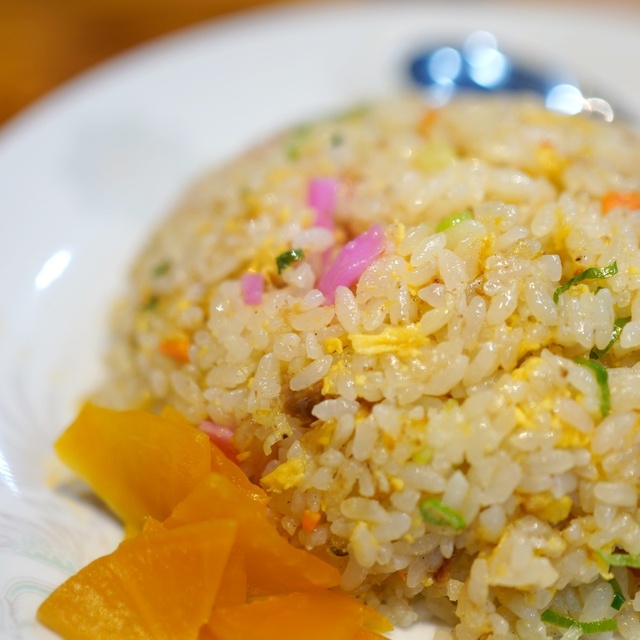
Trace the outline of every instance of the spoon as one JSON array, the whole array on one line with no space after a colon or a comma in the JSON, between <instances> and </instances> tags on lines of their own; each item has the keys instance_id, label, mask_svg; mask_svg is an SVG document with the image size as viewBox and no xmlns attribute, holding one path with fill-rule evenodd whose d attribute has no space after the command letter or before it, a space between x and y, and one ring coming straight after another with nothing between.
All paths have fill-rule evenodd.
<instances>
[{"instance_id":1,"label":"spoon","mask_svg":"<svg viewBox=\"0 0 640 640\"><path fill-rule=\"evenodd\" d=\"M428 91L433 100L442 103L447 102L456 92L465 91L498 92L527 92L536 94L542 97L547 108L569 114L584 112L598 116L607 121L612 121L616 115L612 106L606 99L596 96L586 97L576 78L566 73L548 69L543 70L521 63L500 50L495 35L485 31L477 31L470 34L460 46L443 45L419 51L410 58L408 68L410 79L417 86Z\"/></svg>"}]
</instances>

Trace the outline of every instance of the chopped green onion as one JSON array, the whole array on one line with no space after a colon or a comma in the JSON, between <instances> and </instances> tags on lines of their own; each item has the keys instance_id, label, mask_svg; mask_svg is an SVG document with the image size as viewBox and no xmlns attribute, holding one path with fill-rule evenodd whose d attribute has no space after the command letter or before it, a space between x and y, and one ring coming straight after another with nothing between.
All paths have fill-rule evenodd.
<instances>
[{"instance_id":1,"label":"chopped green onion","mask_svg":"<svg viewBox=\"0 0 640 640\"><path fill-rule=\"evenodd\" d=\"M166 259L154 267L152 274L155 277L159 277L163 275L168 272L172 265L172 260Z\"/></svg>"},{"instance_id":2,"label":"chopped green onion","mask_svg":"<svg viewBox=\"0 0 640 640\"><path fill-rule=\"evenodd\" d=\"M144 312L149 312L155 310L158 305L160 301L159 296L151 296L146 303L142 305L141 310Z\"/></svg>"},{"instance_id":3,"label":"chopped green onion","mask_svg":"<svg viewBox=\"0 0 640 640\"><path fill-rule=\"evenodd\" d=\"M420 511L423 518L426 522L437 526L441 526L454 529L460 531L466 527L466 523L463 517L457 511L446 505L440 500L436 498L430 498L423 501L420 505Z\"/></svg>"},{"instance_id":4,"label":"chopped green onion","mask_svg":"<svg viewBox=\"0 0 640 640\"><path fill-rule=\"evenodd\" d=\"M438 232L446 231L448 229L466 220L472 219L472 212L469 210L464 210L453 215L443 219L437 223L435 230Z\"/></svg>"},{"instance_id":5,"label":"chopped green onion","mask_svg":"<svg viewBox=\"0 0 640 640\"><path fill-rule=\"evenodd\" d=\"M611 603L611 607L619 611L626 599L617 580L616 581L615 577L608 581L612 587L614 592L614 596Z\"/></svg>"},{"instance_id":6,"label":"chopped green onion","mask_svg":"<svg viewBox=\"0 0 640 640\"><path fill-rule=\"evenodd\" d=\"M616 620L612 618L607 618L598 620L585 622L578 622L577 624L585 635L605 632L610 631L617 631L618 628Z\"/></svg>"},{"instance_id":7,"label":"chopped green onion","mask_svg":"<svg viewBox=\"0 0 640 640\"><path fill-rule=\"evenodd\" d=\"M585 634L592 634L610 631L617 631L617 623L615 619L611 618L597 620L593 621L585 622L578 621L563 615L551 609L547 609L541 616L542 621L563 628L579 628Z\"/></svg>"},{"instance_id":8,"label":"chopped green onion","mask_svg":"<svg viewBox=\"0 0 640 640\"><path fill-rule=\"evenodd\" d=\"M624 327L631 319L631 317L626 317L622 318L615 319L611 335L611 338L609 342L602 350L595 347L590 351L589 357L593 359L598 359L603 357L612 347L620 335Z\"/></svg>"},{"instance_id":9,"label":"chopped green onion","mask_svg":"<svg viewBox=\"0 0 640 640\"><path fill-rule=\"evenodd\" d=\"M302 124L293 130L287 142L286 149L286 153L289 160L295 161L300 158L301 151L303 146L308 139L310 135L312 128L311 124Z\"/></svg>"},{"instance_id":10,"label":"chopped green onion","mask_svg":"<svg viewBox=\"0 0 640 640\"><path fill-rule=\"evenodd\" d=\"M601 395L600 404L600 410L603 417L607 416L610 411L610 391L608 381L608 374L606 368L601 364L595 360L579 358L575 360L576 363L582 366L589 368L594 371Z\"/></svg>"},{"instance_id":11,"label":"chopped green onion","mask_svg":"<svg viewBox=\"0 0 640 640\"><path fill-rule=\"evenodd\" d=\"M566 628L570 628L577 625L576 623L577 621L571 618L565 616L551 609L547 609L542 613L541 618L542 622L553 624L560 627Z\"/></svg>"},{"instance_id":12,"label":"chopped green onion","mask_svg":"<svg viewBox=\"0 0 640 640\"><path fill-rule=\"evenodd\" d=\"M301 249L291 249L293 250L286 251L282 253L276 257L276 262L279 275L287 268L294 263L300 261L304 258L304 251Z\"/></svg>"},{"instance_id":13,"label":"chopped green onion","mask_svg":"<svg viewBox=\"0 0 640 640\"><path fill-rule=\"evenodd\" d=\"M560 286L556 289L553 295L554 302L557 303L560 295L573 286L585 280L600 279L605 279L615 275L618 271L617 262L614 262L607 266L601 268L591 267L575 276Z\"/></svg>"},{"instance_id":14,"label":"chopped green onion","mask_svg":"<svg viewBox=\"0 0 640 640\"><path fill-rule=\"evenodd\" d=\"M623 553L613 553L611 554L600 551L595 552L610 566L640 568L640 555L635 555Z\"/></svg>"},{"instance_id":15,"label":"chopped green onion","mask_svg":"<svg viewBox=\"0 0 640 640\"><path fill-rule=\"evenodd\" d=\"M370 113L372 106L368 103L362 103L351 108L330 114L326 117L310 123L303 123L296 127L291 133L287 141L286 150L286 154L289 160L294 161L299 159L304 147L308 140L313 129L316 124L335 123L340 123L346 121L357 120ZM330 139L330 143L332 147L338 146L344 142L344 136L339 132L332 134Z\"/></svg>"}]
</instances>

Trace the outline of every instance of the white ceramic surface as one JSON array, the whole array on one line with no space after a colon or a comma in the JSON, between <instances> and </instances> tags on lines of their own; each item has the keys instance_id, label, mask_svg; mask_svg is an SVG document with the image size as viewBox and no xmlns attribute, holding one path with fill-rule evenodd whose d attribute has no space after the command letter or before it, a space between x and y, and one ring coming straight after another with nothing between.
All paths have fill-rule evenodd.
<instances>
[{"instance_id":1,"label":"white ceramic surface","mask_svg":"<svg viewBox=\"0 0 640 640\"><path fill-rule=\"evenodd\" d=\"M394 0L272 9L204 25L137 50L77 79L15 119L0 134L0 638L34 640L53 636L34 621L36 607L50 590L89 560L115 547L120 529L87 497L81 498L71 476L54 460L51 444L75 412L81 397L99 379L107 309L124 277L127 262L147 230L197 174L279 127L402 87L403 58L414 45L459 38L479 28L493 32L504 49L544 62L554 60L588 79L632 113L640 114L640 77L635 68L640 56L640 13L589 9L582 5L464 2L399 2ZM429 640L433 631L429 625L396 632L394 638Z\"/></svg>"}]
</instances>

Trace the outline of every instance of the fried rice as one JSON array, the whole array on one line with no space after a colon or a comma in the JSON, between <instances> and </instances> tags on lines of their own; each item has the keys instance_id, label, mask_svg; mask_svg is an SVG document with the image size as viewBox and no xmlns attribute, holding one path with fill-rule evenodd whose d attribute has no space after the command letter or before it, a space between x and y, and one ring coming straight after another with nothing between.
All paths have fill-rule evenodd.
<instances>
[{"instance_id":1,"label":"fried rice","mask_svg":"<svg viewBox=\"0 0 640 640\"><path fill-rule=\"evenodd\" d=\"M414 95L360 107L285 131L201 179L157 230L135 263L127 293L115 310L107 380L94 399L108 406L158 409L171 404L227 448L250 477L269 491L271 514L284 536L342 568L342 587L374 605L403 627L429 615L443 620L452 630L437 637L464 640L608 637L640 638L640 513L638 509L640 475L640 137L621 125L549 112L531 98L467 97L436 109Z\"/></svg>"}]
</instances>

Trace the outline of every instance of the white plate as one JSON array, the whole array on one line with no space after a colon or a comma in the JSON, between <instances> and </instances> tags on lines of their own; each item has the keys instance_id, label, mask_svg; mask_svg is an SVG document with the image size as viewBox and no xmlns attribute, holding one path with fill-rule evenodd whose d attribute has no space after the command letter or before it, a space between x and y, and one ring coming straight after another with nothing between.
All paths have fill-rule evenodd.
<instances>
[{"instance_id":1,"label":"white plate","mask_svg":"<svg viewBox=\"0 0 640 640\"><path fill-rule=\"evenodd\" d=\"M563 8L554 4L414 3L392 1L280 8L204 25L140 49L78 79L25 113L0 132L0 507L0 638L41 639L53 636L34 622L35 609L49 591L88 561L114 547L120 535L117 525L89 502L76 501L54 486L65 474L53 458L51 444L74 413L81 396L98 380L106 312L123 278L127 262L144 234L195 175L277 128L402 86L403 58L413 45L463 36L477 29L490 30L507 50L542 61L555 60L586 78L632 113L640 114L640 76L635 68L640 57L640 13L597 12L580 4ZM397 638L428 640L433 633L423 627L395 633Z\"/></svg>"}]
</instances>

